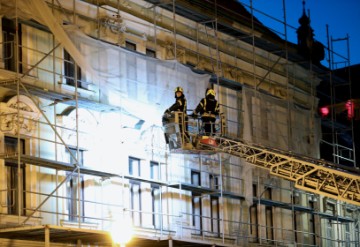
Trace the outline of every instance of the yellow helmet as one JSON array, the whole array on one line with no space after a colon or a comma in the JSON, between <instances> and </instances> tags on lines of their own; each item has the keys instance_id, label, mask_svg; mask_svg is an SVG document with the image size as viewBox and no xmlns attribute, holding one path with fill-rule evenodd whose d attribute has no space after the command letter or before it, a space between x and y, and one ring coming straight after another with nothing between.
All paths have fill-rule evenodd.
<instances>
[{"instance_id":1,"label":"yellow helmet","mask_svg":"<svg viewBox=\"0 0 360 247\"><path fill-rule=\"evenodd\" d=\"M216 94L214 90L212 89L208 89L206 93L206 96L211 95L215 96Z\"/></svg>"},{"instance_id":2,"label":"yellow helmet","mask_svg":"<svg viewBox=\"0 0 360 247\"><path fill-rule=\"evenodd\" d=\"M181 87L176 87L174 91L176 92L174 93L179 92L183 93L183 88Z\"/></svg>"}]
</instances>

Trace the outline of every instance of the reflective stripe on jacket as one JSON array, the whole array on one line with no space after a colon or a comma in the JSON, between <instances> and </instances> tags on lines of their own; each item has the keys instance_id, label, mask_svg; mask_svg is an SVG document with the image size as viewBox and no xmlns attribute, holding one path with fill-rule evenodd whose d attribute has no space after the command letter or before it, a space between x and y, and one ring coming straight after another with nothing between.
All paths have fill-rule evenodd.
<instances>
[{"instance_id":1,"label":"reflective stripe on jacket","mask_svg":"<svg viewBox=\"0 0 360 247\"><path fill-rule=\"evenodd\" d=\"M211 99L203 98L200 102L196 108L194 112L195 114L200 113L202 117L211 117L216 118L217 115L219 115L219 106L218 102L214 99Z\"/></svg>"}]
</instances>

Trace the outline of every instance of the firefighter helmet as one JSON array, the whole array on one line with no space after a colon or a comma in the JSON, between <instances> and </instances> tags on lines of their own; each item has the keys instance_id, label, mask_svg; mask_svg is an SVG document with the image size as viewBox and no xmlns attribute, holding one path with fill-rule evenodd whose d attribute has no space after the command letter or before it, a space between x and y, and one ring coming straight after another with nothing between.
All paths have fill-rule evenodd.
<instances>
[{"instance_id":1,"label":"firefighter helmet","mask_svg":"<svg viewBox=\"0 0 360 247\"><path fill-rule=\"evenodd\" d=\"M215 96L216 94L214 90L212 89L208 89L206 93L206 96L210 95Z\"/></svg>"},{"instance_id":2,"label":"firefighter helmet","mask_svg":"<svg viewBox=\"0 0 360 247\"><path fill-rule=\"evenodd\" d=\"M174 91L176 92L174 93L179 92L183 93L183 88L181 87L176 87Z\"/></svg>"}]
</instances>

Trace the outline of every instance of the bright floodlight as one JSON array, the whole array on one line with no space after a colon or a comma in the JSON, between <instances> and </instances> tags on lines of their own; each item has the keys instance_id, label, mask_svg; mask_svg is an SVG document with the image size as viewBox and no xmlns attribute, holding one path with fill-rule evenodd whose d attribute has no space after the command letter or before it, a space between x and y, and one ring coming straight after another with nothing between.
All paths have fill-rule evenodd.
<instances>
[{"instance_id":1,"label":"bright floodlight","mask_svg":"<svg viewBox=\"0 0 360 247\"><path fill-rule=\"evenodd\" d=\"M124 217L123 219L116 221L112 223L112 227L110 231L113 242L117 244L125 244L131 240L133 234L131 220L127 218L129 217Z\"/></svg>"}]
</instances>

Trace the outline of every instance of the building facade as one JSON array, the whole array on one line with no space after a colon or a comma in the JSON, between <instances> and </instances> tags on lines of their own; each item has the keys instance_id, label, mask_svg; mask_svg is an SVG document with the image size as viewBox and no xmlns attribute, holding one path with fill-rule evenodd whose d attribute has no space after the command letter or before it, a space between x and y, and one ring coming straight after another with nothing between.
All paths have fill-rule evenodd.
<instances>
[{"instance_id":1,"label":"building facade","mask_svg":"<svg viewBox=\"0 0 360 247\"><path fill-rule=\"evenodd\" d=\"M314 159L320 158L319 146L322 136L317 109L316 88L322 79L323 68L312 64L297 53L296 45L273 33L251 16L249 9L234 1L222 5L212 1L160 1L128 0L86 1L68 0L54 1L19 0L1 2L1 35L0 106L1 112L0 147L1 201L0 230L1 246L114 246L108 232L115 231L118 236L126 235L124 230L132 228L133 237L128 246L261 246L267 245L286 246L359 246L359 205L343 202L330 196L297 189L292 180L271 174L269 170L253 166L248 159L221 151L189 149L172 152L165 141L162 120L163 113L174 101L174 89L179 86L183 88L190 114L204 95L207 88L213 88L226 122L225 137L255 144L265 150L269 148L287 155L291 153Z\"/></svg>"}]
</instances>

